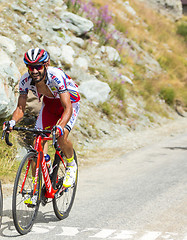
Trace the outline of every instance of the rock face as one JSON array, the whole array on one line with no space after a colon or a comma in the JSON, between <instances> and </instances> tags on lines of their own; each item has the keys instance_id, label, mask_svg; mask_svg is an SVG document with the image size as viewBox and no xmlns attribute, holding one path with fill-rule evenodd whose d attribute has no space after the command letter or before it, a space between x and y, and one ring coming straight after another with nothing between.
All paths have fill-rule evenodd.
<instances>
[{"instance_id":1,"label":"rock face","mask_svg":"<svg viewBox=\"0 0 187 240\"><path fill-rule=\"evenodd\" d=\"M4 118L9 116L13 111L15 107L17 101L16 96L13 92L14 89L18 79L21 77L20 73L14 62L11 60L7 53L0 48L0 118ZM10 45L8 44L11 40L10 41L6 41L7 45L7 49L12 49Z\"/></svg>"},{"instance_id":2,"label":"rock face","mask_svg":"<svg viewBox=\"0 0 187 240\"><path fill-rule=\"evenodd\" d=\"M76 145L80 147L81 153L85 154L94 142L97 145L104 141L109 137L124 136L130 131L141 130L169 120L153 111L146 110L146 104L142 95L139 96L136 88L136 84L142 77L157 80L157 74L161 74L165 71L160 64L155 53L160 46L168 51L172 51L165 43L156 41L137 41L138 37L131 37L127 30L125 35L118 31L113 23L109 24L110 35L104 35L109 40L115 43L110 46L103 43L103 36L100 36L93 31L93 28L96 23L91 17L92 21L88 20L86 16L86 10L81 17L68 11L65 1L59 0L37 0L34 5L32 1L26 0L15 1L13 0L1 0L0 13L0 119L6 119L11 116L17 105L17 91L19 78L27 69L22 61L24 52L33 47L38 47L46 49L50 53L51 59L51 64L62 69L78 84L81 97L80 105L81 109L73 133L73 137L78 140ZM180 0L138 0L144 2L148 7L148 3L155 7L158 11L170 16L175 20L180 18L182 14L182 8ZM140 26L142 33L149 34L148 27L144 18L138 15L131 5L131 1L117 0L118 4L123 7L120 11L124 17L124 21L126 21L136 28ZM42 103L29 92L24 121L29 125L34 124ZM165 104L157 95L153 100L170 118L174 118L174 111ZM93 6L89 5L91 13L95 14ZM181 109L176 106L176 112L181 113ZM130 145L134 146L133 141L130 141Z\"/></svg>"},{"instance_id":3,"label":"rock face","mask_svg":"<svg viewBox=\"0 0 187 240\"><path fill-rule=\"evenodd\" d=\"M158 12L164 15L168 16L172 19L176 21L182 17L182 5L181 0L141 0L139 1L145 2L154 8L157 9Z\"/></svg>"},{"instance_id":4,"label":"rock face","mask_svg":"<svg viewBox=\"0 0 187 240\"><path fill-rule=\"evenodd\" d=\"M92 30L94 26L92 22L89 20L81 17L75 14L68 12L64 12L61 16L61 20L66 22L68 29L69 29L73 32L78 36L79 36L83 35Z\"/></svg>"},{"instance_id":5,"label":"rock face","mask_svg":"<svg viewBox=\"0 0 187 240\"><path fill-rule=\"evenodd\" d=\"M115 96L117 90L111 83L116 82L118 87L124 88L129 85L135 86L134 82L139 78L138 70L140 68L146 78L152 78L163 72L159 62L153 53L161 43L155 42L150 44L144 42L140 44L129 36L127 31L125 35L116 29L114 24L110 22L110 30L112 34L107 35L108 40L112 38L117 45L108 46L103 44L102 37L97 35L93 30L95 22L87 19L86 15L80 16L67 11L67 7L65 1L57 0L37 0L37 7L28 0L21 1L8 0L10 1L1 0L0 33L0 116L3 119L11 116L17 105L17 85L21 75L27 70L22 60L24 52L33 47L38 47L46 49L51 54L51 63L56 66L65 70L68 75L79 85L82 106L77 129L85 136L89 138L91 133L96 138L101 134L110 133L111 126L106 126L107 117L103 113L95 114L96 108L100 111L102 107L100 103L106 102L109 109L113 111L114 120L120 125L127 125L134 130L139 123L140 115L143 123L142 126L147 126L152 124L152 119L156 119L160 122L156 114L148 113L150 117L148 119L143 100L138 98L132 99L134 97L126 90L124 94L127 102L127 106ZM176 19L180 18L182 12L182 8L180 0L138 0L143 2L147 5L150 4L160 11L162 11ZM139 17L128 1L118 0L124 6L128 14L124 19L144 29L148 35L146 22ZM27 107L28 115L37 115L42 104L29 93ZM136 121L126 120L125 109L126 107L130 114L127 118L137 118ZM131 62L138 67L134 69L131 65ZM93 118L89 118L91 110Z\"/></svg>"},{"instance_id":6,"label":"rock face","mask_svg":"<svg viewBox=\"0 0 187 240\"><path fill-rule=\"evenodd\" d=\"M89 100L87 101L91 101L94 105L99 105L97 104L101 103L105 102L108 98L109 94L111 90L108 84L100 81L96 79L92 79L94 80L87 81L82 83L79 87L79 91Z\"/></svg>"}]
</instances>

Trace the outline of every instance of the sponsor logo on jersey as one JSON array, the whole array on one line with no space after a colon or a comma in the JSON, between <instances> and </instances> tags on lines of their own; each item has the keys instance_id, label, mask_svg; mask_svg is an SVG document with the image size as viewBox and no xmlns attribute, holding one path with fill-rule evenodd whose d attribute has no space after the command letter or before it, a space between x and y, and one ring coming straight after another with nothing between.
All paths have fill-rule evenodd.
<instances>
[{"instance_id":1,"label":"sponsor logo on jersey","mask_svg":"<svg viewBox=\"0 0 187 240\"><path fill-rule=\"evenodd\" d=\"M28 83L28 77L24 79L21 81L22 86L23 84L24 86L27 81Z\"/></svg>"},{"instance_id":2,"label":"sponsor logo on jersey","mask_svg":"<svg viewBox=\"0 0 187 240\"><path fill-rule=\"evenodd\" d=\"M70 86L75 87L75 84L72 82L68 82L67 85Z\"/></svg>"},{"instance_id":3,"label":"sponsor logo on jersey","mask_svg":"<svg viewBox=\"0 0 187 240\"><path fill-rule=\"evenodd\" d=\"M50 74L52 79L56 82L58 83L56 84L60 84L61 82L55 75L51 74Z\"/></svg>"}]
</instances>

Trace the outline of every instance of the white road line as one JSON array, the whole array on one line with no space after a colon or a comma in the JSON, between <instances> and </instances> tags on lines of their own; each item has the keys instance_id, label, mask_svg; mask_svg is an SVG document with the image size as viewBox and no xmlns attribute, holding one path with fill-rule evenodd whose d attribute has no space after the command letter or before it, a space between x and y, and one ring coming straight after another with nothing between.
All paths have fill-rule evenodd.
<instances>
[{"instance_id":1,"label":"white road line","mask_svg":"<svg viewBox=\"0 0 187 240\"><path fill-rule=\"evenodd\" d=\"M62 231L63 229L62 233L55 234L58 236L76 236L80 231L79 232L78 228L74 227L62 227Z\"/></svg>"},{"instance_id":2,"label":"white road line","mask_svg":"<svg viewBox=\"0 0 187 240\"><path fill-rule=\"evenodd\" d=\"M187 233L183 234L175 232L171 232L151 231L147 231L141 232L129 230L107 229L92 228L70 227L59 227L54 225L44 224L35 224L29 234L33 235L38 234L46 234L51 232L52 231L55 236L66 236L73 237L77 237L86 236L91 239L94 238L101 239L128 240L132 240L136 239L141 240L156 240L161 238L167 240L187 240ZM5 227L5 229L2 225L2 233L6 236L12 236L16 234L17 234L17 232L14 227L15 226ZM55 231L57 227L58 231Z\"/></svg>"},{"instance_id":3,"label":"white road line","mask_svg":"<svg viewBox=\"0 0 187 240\"><path fill-rule=\"evenodd\" d=\"M44 226L40 225L36 224L38 225L34 225L31 231L31 233L36 234L40 234L47 233L54 229L56 227L54 226L50 226L46 224L45 229Z\"/></svg>"},{"instance_id":4,"label":"white road line","mask_svg":"<svg viewBox=\"0 0 187 240\"><path fill-rule=\"evenodd\" d=\"M137 239L136 237L139 233L136 231L126 230L108 229L88 228L82 229L84 228L72 227L61 227L62 231L61 233L57 233L54 235L61 236L68 236L75 237L79 235L77 234L82 234L87 232L88 236L88 238L109 239L116 239L123 240L132 239L132 240L136 238ZM142 233L142 237L141 237L137 240L156 240L160 235L163 239L178 240L179 240L179 234L174 232L167 232L149 231L145 231L145 233ZM180 237L180 240L187 240L187 236L185 236L185 238ZM92 234L93 232L97 232L93 235Z\"/></svg>"},{"instance_id":5,"label":"white road line","mask_svg":"<svg viewBox=\"0 0 187 240\"><path fill-rule=\"evenodd\" d=\"M113 233L117 231L116 230L106 229L102 229L101 231L96 234L92 236L88 236L91 238L93 237L94 238L103 238L104 239L108 237Z\"/></svg>"},{"instance_id":6,"label":"white road line","mask_svg":"<svg viewBox=\"0 0 187 240\"><path fill-rule=\"evenodd\" d=\"M115 236L114 235L113 239L133 239L133 236L138 232L133 231L123 230Z\"/></svg>"},{"instance_id":7,"label":"white road line","mask_svg":"<svg viewBox=\"0 0 187 240\"><path fill-rule=\"evenodd\" d=\"M57 231L59 232L54 234L57 236L66 236L75 237L79 235L77 234L82 234L87 232L88 236L88 238L109 239L129 240L130 238L131 240L135 239L140 234L136 231L126 230L109 229L89 228L69 227L61 227L59 228L63 231ZM175 232L167 232L149 231L145 231L145 233L142 233L142 237L138 238L138 240L155 240L159 237L162 237L163 239L178 240L187 240L187 235L183 235L185 236L179 238L179 234ZM57 226L48 226L50 225L45 226L36 224L33 227L31 234L40 234L49 232L55 228ZM93 232L97 232L94 235L93 234L92 236Z\"/></svg>"},{"instance_id":8,"label":"white road line","mask_svg":"<svg viewBox=\"0 0 187 240\"><path fill-rule=\"evenodd\" d=\"M144 236L139 239L140 240L156 240L159 235L160 237L161 233L162 232L147 232Z\"/></svg>"}]
</instances>

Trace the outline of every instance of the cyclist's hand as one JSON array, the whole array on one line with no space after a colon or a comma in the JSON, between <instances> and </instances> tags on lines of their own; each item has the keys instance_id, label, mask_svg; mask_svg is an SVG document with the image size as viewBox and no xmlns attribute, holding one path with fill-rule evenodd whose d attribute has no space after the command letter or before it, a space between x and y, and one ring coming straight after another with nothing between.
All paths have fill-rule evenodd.
<instances>
[{"instance_id":1,"label":"cyclist's hand","mask_svg":"<svg viewBox=\"0 0 187 240\"><path fill-rule=\"evenodd\" d=\"M56 138L57 138L63 135L64 133L64 131L60 125L56 125Z\"/></svg>"},{"instance_id":2,"label":"cyclist's hand","mask_svg":"<svg viewBox=\"0 0 187 240\"><path fill-rule=\"evenodd\" d=\"M14 121L16 120L12 120L8 121L5 121L3 125L3 131L1 139L3 140L5 135L5 140L7 144L7 145L12 146L12 144L9 140L9 133L13 130L13 126L14 127L16 122Z\"/></svg>"},{"instance_id":3,"label":"cyclist's hand","mask_svg":"<svg viewBox=\"0 0 187 240\"><path fill-rule=\"evenodd\" d=\"M16 123L15 120L11 120L9 121L5 121L3 124L3 131L9 132L12 131L12 130Z\"/></svg>"},{"instance_id":4,"label":"cyclist's hand","mask_svg":"<svg viewBox=\"0 0 187 240\"><path fill-rule=\"evenodd\" d=\"M56 150L60 151L59 144L58 146L57 139L58 137L63 135L63 130L61 126L60 128L58 127L59 125L56 126L53 126L52 131L51 130L53 140L53 144Z\"/></svg>"}]
</instances>

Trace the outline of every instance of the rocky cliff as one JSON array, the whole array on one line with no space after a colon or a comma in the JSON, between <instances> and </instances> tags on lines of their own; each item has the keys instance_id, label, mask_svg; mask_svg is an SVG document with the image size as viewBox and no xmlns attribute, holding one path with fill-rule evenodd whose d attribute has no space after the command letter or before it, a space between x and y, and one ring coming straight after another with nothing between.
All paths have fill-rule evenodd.
<instances>
[{"instance_id":1,"label":"rocky cliff","mask_svg":"<svg viewBox=\"0 0 187 240\"><path fill-rule=\"evenodd\" d=\"M145 128L157 125L165 121L169 118L175 118L176 114L159 96L153 96L152 100L161 109L160 114L147 108L147 104L143 96L137 90L134 82L139 73L133 69L132 65L124 62L123 57L120 52L121 47L125 52L125 57L130 56L133 63L137 67L141 66L144 71L144 75L148 78L152 78L158 74L166 73L165 71L150 50L147 50L139 44L132 38L129 38L128 34L124 35L117 30L111 21L109 26L112 31L112 39L117 45L102 44L99 36L94 30L94 21L90 18L86 17L86 6L93 12L100 13L93 5L84 5L84 11L81 15L71 12L67 4L74 1L51 0L47 1L41 0L31 2L27 0L23 0L16 2L12 0L8 1L2 0L0 8L0 82L1 86L0 91L0 117L4 119L10 116L16 107L17 93L17 84L20 77L26 70L22 60L24 52L33 47L45 48L50 53L52 64L63 69L78 83L81 96L81 109L79 118L73 134L78 139L77 144L80 149L87 149L93 142L108 136L122 135L133 130L141 130ZM146 33L148 27L145 21L138 15L128 1L122 4L127 14L125 21L133 22L134 25L144 27ZM28 102L32 99L35 103L28 106L27 116L31 122L31 112L37 113L39 108L39 104L31 95ZM173 6L165 0L165 5L160 3L164 10L164 6L172 9L173 13L179 8L178 12L175 16L180 16L180 7L178 1L173 1ZM167 48L169 52L168 46L163 43L163 47ZM103 12L107 13L106 8L103 8Z\"/></svg>"}]
</instances>

